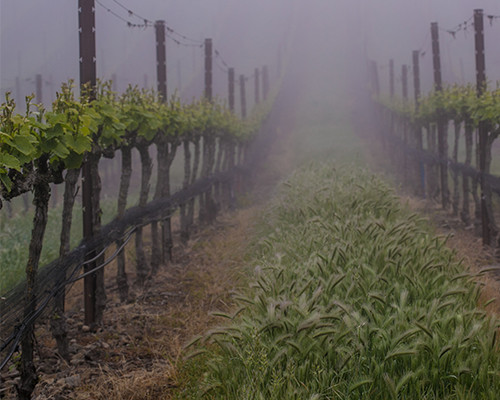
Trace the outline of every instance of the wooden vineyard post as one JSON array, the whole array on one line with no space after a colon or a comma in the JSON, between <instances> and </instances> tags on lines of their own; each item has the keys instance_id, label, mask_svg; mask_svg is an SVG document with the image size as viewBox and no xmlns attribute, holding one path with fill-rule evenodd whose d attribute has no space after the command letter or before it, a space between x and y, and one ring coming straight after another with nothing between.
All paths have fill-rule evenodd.
<instances>
[{"instance_id":1,"label":"wooden vineyard post","mask_svg":"<svg viewBox=\"0 0 500 400\"><path fill-rule=\"evenodd\" d=\"M414 91L415 110L418 114L420 103L421 88L420 85L420 64L419 66L420 50L415 50L412 54L412 59ZM421 196L425 198L426 194L425 193L426 190L425 185L425 168L424 164L420 155L417 158L417 176L420 183L420 192ZM418 152L423 151L423 144L422 129L421 125L417 121L414 125L415 143Z\"/></svg>"},{"instance_id":2,"label":"wooden vineyard post","mask_svg":"<svg viewBox=\"0 0 500 400\"><path fill-rule=\"evenodd\" d=\"M406 65L402 65L402 92L403 98L406 102L408 99L408 66Z\"/></svg>"},{"instance_id":3,"label":"wooden vineyard post","mask_svg":"<svg viewBox=\"0 0 500 400\"><path fill-rule=\"evenodd\" d=\"M372 71L373 87L373 91L376 96L380 96L380 84L379 79L377 62L373 60L372 59L371 66Z\"/></svg>"},{"instance_id":4,"label":"wooden vineyard post","mask_svg":"<svg viewBox=\"0 0 500 400\"><path fill-rule=\"evenodd\" d=\"M165 33L165 20L157 20L155 23L156 51L157 73L157 89L160 96L161 96L162 102L167 102L167 81L166 58Z\"/></svg>"},{"instance_id":5,"label":"wooden vineyard post","mask_svg":"<svg viewBox=\"0 0 500 400\"><path fill-rule=\"evenodd\" d=\"M383 149L386 150L386 136L383 112L383 109L375 102L375 113L374 117L376 118L377 133L381 140ZM371 90L374 97L378 100L380 96L380 85L378 71L378 66L376 61L372 60L369 66L370 72L370 76Z\"/></svg>"},{"instance_id":6,"label":"wooden vineyard post","mask_svg":"<svg viewBox=\"0 0 500 400\"><path fill-rule=\"evenodd\" d=\"M161 222L161 244L158 232L158 222L153 222L151 226L152 234L152 242L151 271L156 272L160 264L166 262L168 252L168 259L172 258L171 251L173 247L171 223L171 219L167 218ZM167 103L167 76L166 55L165 32L165 20L156 20L155 25L156 51L157 79L157 89L162 103ZM166 160L162 159L167 156L164 151L160 151L159 146L165 146L165 143L157 144L157 156L158 160L157 165L158 169L157 180L157 187L155 195L155 199L159 198L169 191L169 188L164 188L164 185L168 185L168 177L164 175L166 173L164 164Z\"/></svg>"},{"instance_id":7,"label":"wooden vineyard post","mask_svg":"<svg viewBox=\"0 0 500 400\"><path fill-rule=\"evenodd\" d=\"M277 59L277 72L276 76L279 78L281 76L282 66L282 45L280 45L278 46Z\"/></svg>"},{"instance_id":8,"label":"wooden vineyard post","mask_svg":"<svg viewBox=\"0 0 500 400\"><path fill-rule=\"evenodd\" d=\"M182 90L182 70L181 61L179 60L177 60L177 88L180 93Z\"/></svg>"},{"instance_id":9,"label":"wooden vineyard post","mask_svg":"<svg viewBox=\"0 0 500 400\"><path fill-rule=\"evenodd\" d=\"M211 102L213 97L213 46L212 39L208 38L205 41L205 89L204 91L206 100ZM211 222L215 217L215 204L212 198L212 187L208 191L200 195L200 205L199 216L200 222ZM215 138L205 134L203 137L203 164L202 169L203 173L203 177L208 176L211 172L212 151L215 151Z\"/></svg>"},{"instance_id":10,"label":"wooden vineyard post","mask_svg":"<svg viewBox=\"0 0 500 400\"><path fill-rule=\"evenodd\" d=\"M389 65L389 90L391 101L394 97L395 84L394 79L395 81L394 74L394 60L390 58ZM391 109L390 112L390 142L393 141L393 136L395 133L395 126L394 113ZM392 151L391 154L393 153Z\"/></svg>"},{"instance_id":11,"label":"wooden vineyard post","mask_svg":"<svg viewBox=\"0 0 500 400\"><path fill-rule=\"evenodd\" d=\"M449 203L448 172L448 165L447 161L448 155L447 124L442 110L438 109L437 112L437 124L438 146L439 167L440 173L441 201L443 209L446 209ZM439 35L438 24L435 22L431 24L431 34L433 58L434 82L434 87L435 91L440 92L442 91L441 63L440 56Z\"/></svg>"},{"instance_id":12,"label":"wooden vineyard post","mask_svg":"<svg viewBox=\"0 0 500 400\"><path fill-rule=\"evenodd\" d=\"M255 106L259 104L260 100L260 73L259 68L255 68L254 72L254 76L255 82L254 80L255 86Z\"/></svg>"},{"instance_id":13,"label":"wooden vineyard post","mask_svg":"<svg viewBox=\"0 0 500 400\"><path fill-rule=\"evenodd\" d=\"M484 245L491 245L491 231L492 215L487 203L491 194L486 182L488 149L488 129L484 122L480 122L478 127L479 139L479 158L480 178L481 200L481 212L482 240ZM480 97L486 88L485 54L484 39L484 31L483 10L477 8L474 12L475 46L476 80L476 86L477 96Z\"/></svg>"},{"instance_id":14,"label":"wooden vineyard post","mask_svg":"<svg viewBox=\"0 0 500 400\"><path fill-rule=\"evenodd\" d=\"M235 104L235 73L234 68L229 68L228 73L228 103L230 111L234 112Z\"/></svg>"},{"instance_id":15,"label":"wooden vineyard post","mask_svg":"<svg viewBox=\"0 0 500 400\"><path fill-rule=\"evenodd\" d=\"M228 73L228 97L229 109L233 114L235 110L235 73L234 68L229 68ZM228 139L226 146L225 166L225 170L230 169L232 172L234 169L234 162L235 144L232 140ZM224 185L224 190L225 192L224 197L231 208L233 204L233 199L232 197L234 181L230 181L229 185Z\"/></svg>"},{"instance_id":16,"label":"wooden vineyard post","mask_svg":"<svg viewBox=\"0 0 500 400\"><path fill-rule=\"evenodd\" d=\"M207 38L205 41L205 47L204 45L205 51L205 88L204 92L205 98L209 101L213 100L212 99L212 46L212 39Z\"/></svg>"},{"instance_id":17,"label":"wooden vineyard post","mask_svg":"<svg viewBox=\"0 0 500 400\"><path fill-rule=\"evenodd\" d=\"M394 60L392 59L390 59L389 64L389 87L390 95L391 99L394 98L395 92L395 87L394 68Z\"/></svg>"},{"instance_id":18,"label":"wooden vineyard post","mask_svg":"<svg viewBox=\"0 0 500 400\"><path fill-rule=\"evenodd\" d=\"M80 83L81 87L88 84L91 97L96 84L96 65L95 20L95 5L94 0L79 0L78 4L79 10L79 37L80 59ZM94 233L94 224L92 200L92 190L93 184L92 179L91 162L87 156L82 168L82 194L83 216L83 233L84 239L88 239L92 237ZM96 321L96 274L94 273L84 277L84 300L85 316L84 321L86 325L93 326ZM84 271L88 272L95 268L95 262L85 264Z\"/></svg>"},{"instance_id":19,"label":"wooden vineyard post","mask_svg":"<svg viewBox=\"0 0 500 400\"><path fill-rule=\"evenodd\" d=\"M247 114L246 105L246 84L245 77L244 75L240 75L239 79L240 87L240 92L241 112L241 117L242 119L246 119Z\"/></svg>"},{"instance_id":20,"label":"wooden vineyard post","mask_svg":"<svg viewBox=\"0 0 500 400\"><path fill-rule=\"evenodd\" d=\"M246 94L246 79L244 75L239 75L240 93L241 117L243 120L247 117ZM236 163L241 166L244 162L243 158L244 150L243 146L241 143L236 146ZM242 176L238 175L238 179L235 185L235 189L238 193L241 184L240 181Z\"/></svg>"},{"instance_id":21,"label":"wooden vineyard post","mask_svg":"<svg viewBox=\"0 0 500 400\"><path fill-rule=\"evenodd\" d=\"M262 73L263 93L263 100L266 100L268 96L269 92L269 76L268 69L267 65L262 67Z\"/></svg>"},{"instance_id":22,"label":"wooden vineyard post","mask_svg":"<svg viewBox=\"0 0 500 400\"><path fill-rule=\"evenodd\" d=\"M403 170L405 182L409 181L408 180L408 168L409 164L408 161L409 157L408 153L409 145L409 137L408 133L409 125L409 121L406 116L403 116L401 121L402 125L402 137L404 145L403 154ZM405 104L408 102L408 70L407 65L402 65L402 92L403 100Z\"/></svg>"},{"instance_id":23,"label":"wooden vineyard post","mask_svg":"<svg viewBox=\"0 0 500 400\"><path fill-rule=\"evenodd\" d=\"M389 109L389 131L387 144L388 144L389 157L390 157L392 163L397 163L399 151L396 151L395 146L396 146L395 141L396 125L395 116L395 112L391 109ZM390 58L389 63L389 89L390 99L393 100L395 94L394 92L395 88L394 65L394 60Z\"/></svg>"}]
</instances>

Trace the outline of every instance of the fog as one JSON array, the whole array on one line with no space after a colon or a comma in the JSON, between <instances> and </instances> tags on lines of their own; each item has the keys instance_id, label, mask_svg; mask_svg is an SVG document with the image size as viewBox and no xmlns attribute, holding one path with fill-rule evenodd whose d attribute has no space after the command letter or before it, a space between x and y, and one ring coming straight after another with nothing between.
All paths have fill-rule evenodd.
<instances>
[{"instance_id":1,"label":"fog","mask_svg":"<svg viewBox=\"0 0 500 400\"><path fill-rule=\"evenodd\" d=\"M398 90L402 63L411 65L411 51L421 50L422 87L426 92L432 88L432 65L430 31L430 22L439 22L443 80L447 83L474 82L474 38L471 18L474 8L483 8L486 15L500 16L500 3L495 0L348 0L97 0L96 6L97 73L100 79L115 79L115 89L122 92L129 83L155 88L155 51L154 28L128 27L124 20L137 24L145 23L137 15L152 21L164 20L176 33L170 35L182 44L167 37L168 94L176 91L185 98L200 97L203 90L203 50L199 45L206 38L212 38L220 57L216 57L214 72L215 93L226 98L226 65L236 68L236 74L252 75L254 68L269 65L272 80L277 67L279 55L288 60L288 66L302 72L299 77L320 80L335 93L360 87L366 83L366 60L377 60L383 93L388 91L388 61L394 58ZM43 76L43 102L50 102L61 82L78 78L78 25L77 0L0 0L0 92L11 91L17 100L35 91L35 74ZM496 43L500 35L500 19L485 19L487 75L490 82L500 80L500 56ZM466 20L468 24L453 35L447 31L454 30Z\"/></svg>"}]
</instances>

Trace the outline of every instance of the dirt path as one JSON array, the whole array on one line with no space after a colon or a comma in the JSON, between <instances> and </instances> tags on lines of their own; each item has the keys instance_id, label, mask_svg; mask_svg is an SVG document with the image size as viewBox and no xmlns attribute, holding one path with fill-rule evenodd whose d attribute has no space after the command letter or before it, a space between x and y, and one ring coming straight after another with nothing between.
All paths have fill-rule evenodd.
<instances>
[{"instance_id":1,"label":"dirt path","mask_svg":"<svg viewBox=\"0 0 500 400\"><path fill-rule=\"evenodd\" d=\"M168 399L183 379L178 367L183 347L193 336L204 333L219 320L210 314L214 310L228 311L232 305L231 294L241 285L245 284L245 259L255 223L265 202L271 195L279 179L291 170L293 163L293 153L289 144L298 99L296 86L293 93L286 89L278 96L275 108L266 122L252 152L256 168L249 177L251 191L239 198L240 208L219 216L215 224L199 231L185 247L179 245L174 248L174 263L161 268L159 274L143 288L132 287L132 300L127 304L120 304L115 280L116 266L112 264L105 269L108 301L102 328L90 333L83 323L82 282L77 283L67 295L67 310L71 357L69 364L59 357L47 323L38 325L36 363L40 379L32 398L40 400L89 399L123 400ZM126 248L129 282L133 282L134 246L130 243ZM14 385L17 379L14 371L5 383L12 388L4 394L4 399L15 399ZM149 235L146 229L146 241Z\"/></svg>"},{"instance_id":2,"label":"dirt path","mask_svg":"<svg viewBox=\"0 0 500 400\"><path fill-rule=\"evenodd\" d=\"M86 332L82 321L82 312L78 308L79 299L73 299L74 309L68 312L72 353L71 362L67 364L55 355L53 341L46 325L41 326L38 333L38 347L40 382L37 386L34 399L167 399L172 389L178 386L177 361L185 343L191 336L205 332L217 320L210 313L215 310L228 310L231 306L231 294L242 281L241 276L248 239L252 235L253 223L259 207L254 206L225 214L213 225L203 230L190 241L189 246L175 248L176 261L167 267L163 267L154 280L150 281L144 290L135 289L136 300L128 304L119 304L116 286L111 278L112 268L108 272L108 306L105 312L103 328L94 333ZM75 290L70 295L79 297Z\"/></svg>"},{"instance_id":3,"label":"dirt path","mask_svg":"<svg viewBox=\"0 0 500 400\"><path fill-rule=\"evenodd\" d=\"M401 195L401 201L407 204L411 209L427 219L438 235L447 238L447 245L456 252L458 258L461 259L465 267L469 270L471 274L477 274L476 279L482 286L481 290L480 307L488 303L485 308L489 312L500 316L500 299L498 295L500 292L500 284L498 271L490 271L482 273L482 269L500 268L500 264L496 258L493 249L482 245L482 240L474 231L474 229L466 229L460 219L451 215L449 211L443 210L439 204L435 202L414 197L415 196Z\"/></svg>"}]
</instances>

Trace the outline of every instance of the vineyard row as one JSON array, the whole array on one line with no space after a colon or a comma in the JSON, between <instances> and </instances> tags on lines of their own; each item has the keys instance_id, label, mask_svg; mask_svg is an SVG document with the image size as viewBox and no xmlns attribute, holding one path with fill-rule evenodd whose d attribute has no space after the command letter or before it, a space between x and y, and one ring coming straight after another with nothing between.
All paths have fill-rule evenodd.
<instances>
[{"instance_id":1,"label":"vineyard row","mask_svg":"<svg viewBox=\"0 0 500 400\"><path fill-rule=\"evenodd\" d=\"M175 97L166 103L154 93L130 87L121 97L111 91L109 82L102 84L96 89L97 97L92 100L83 93L80 100L76 100L70 83L61 88L51 112L38 105L31 105L31 98L27 98L27 112L23 115L15 113L15 104L7 94L5 103L0 106L0 173L2 202L32 190L35 210L25 282L5 293L0 301L1 370L19 349L21 382L18 391L31 394L37 380L33 356L35 322L47 314L59 353L63 358L70 359L65 315L65 289L79 278L85 281L85 324L94 329L101 324L106 303L104 268L115 257L117 264L117 284L121 302L128 299L129 286L123 249L130 238L135 237L135 264L137 283L140 287L158 271L159 267L172 259L173 237L170 217L178 209L180 216L180 235L184 243L188 240L195 222L195 210L201 224L213 222L218 211L234 203L235 185L249 168L249 146L270 111L277 91L267 93L266 99L257 105L249 117L242 121L224 106L214 101L201 100L185 106ZM39 270L39 263L47 217L51 183L65 184L60 241L60 258ZM118 210L115 220L101 227L99 160L103 157L112 158L117 152L121 153L121 178L117 196ZM83 168L90 168L91 182L82 181L82 185L91 183L92 235L70 251L70 230L79 174ZM132 172L132 149L137 149L140 156L141 181L138 206L126 209ZM184 171L182 190L171 195L170 170L176 155L183 157ZM151 257L146 256L142 229L151 223ZM150 193L153 172L152 147L156 149L156 183L154 193ZM103 259L109 246L117 247L110 259Z\"/></svg>"},{"instance_id":2,"label":"vineyard row","mask_svg":"<svg viewBox=\"0 0 500 400\"><path fill-rule=\"evenodd\" d=\"M413 51L413 69L414 103L408 100L408 67L403 64L402 71L403 98L397 99L394 89L394 61L389 61L390 97L384 97L380 92L377 63L373 60L370 64L370 84L376 105L376 115L384 144L391 152L391 156L405 172L405 179L411 179L419 194L440 200L444 210L451 205L455 216L460 214L462 221L468 225L473 222L481 232L484 245L492 245L500 239L493 208L492 192L497 191L498 179L491 176L493 143L500 133L500 89L489 90L487 85L484 40L484 10L476 9L473 14L475 37L476 84L467 86L455 85L445 86L442 81L438 22L431 23L432 56L434 79L434 90L425 97L421 97L420 82L420 50ZM398 147L400 154L394 154L395 143L404 145ZM474 218L471 217L471 196L474 204ZM449 149L450 135L453 141L451 156ZM454 125L453 134L449 133L450 121ZM453 194L450 193L450 180L453 186ZM475 164L473 169L473 154L475 154ZM460 153L465 153L460 161Z\"/></svg>"}]
</instances>

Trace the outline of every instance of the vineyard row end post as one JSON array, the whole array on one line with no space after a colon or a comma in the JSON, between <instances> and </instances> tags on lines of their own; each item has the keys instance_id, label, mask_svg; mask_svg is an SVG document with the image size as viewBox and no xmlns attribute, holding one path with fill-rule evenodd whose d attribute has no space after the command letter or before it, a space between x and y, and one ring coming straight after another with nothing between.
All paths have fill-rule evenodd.
<instances>
[{"instance_id":1,"label":"vineyard row end post","mask_svg":"<svg viewBox=\"0 0 500 400\"><path fill-rule=\"evenodd\" d=\"M412 52L412 64L413 76L414 90L415 110L418 114L419 108L421 91L420 78L420 66L419 61L420 53L419 49ZM425 167L421 157L418 157L418 165L420 180L420 192L423 198L427 197L426 196L425 177ZM416 122L414 127L415 133L415 139L417 150L421 151L423 150L423 146L422 127Z\"/></svg>"},{"instance_id":2,"label":"vineyard row end post","mask_svg":"<svg viewBox=\"0 0 500 400\"><path fill-rule=\"evenodd\" d=\"M228 102L229 108L231 112L234 112L235 104L235 72L234 68L229 68L228 71Z\"/></svg>"},{"instance_id":3,"label":"vineyard row end post","mask_svg":"<svg viewBox=\"0 0 500 400\"><path fill-rule=\"evenodd\" d=\"M447 156L448 151L446 125L442 114L442 110L437 110L438 115L437 120L438 149L440 177L441 195L441 201L443 209L446 209L449 203L448 174ZM432 22L431 27L432 50L433 56L434 84L435 91L442 92L442 79L440 53L439 34L437 22Z\"/></svg>"},{"instance_id":4,"label":"vineyard row end post","mask_svg":"<svg viewBox=\"0 0 500 400\"><path fill-rule=\"evenodd\" d=\"M480 179L481 201L481 212L482 240L484 245L491 245L490 221L491 217L488 213L486 187L487 183L485 178L486 168L486 162L488 147L488 131L484 122L480 122L478 129L479 139L479 157ZM475 46L476 78L477 90L477 96L480 97L486 88L485 58L484 35L484 31L483 10L477 8L474 12Z\"/></svg>"},{"instance_id":5,"label":"vineyard row end post","mask_svg":"<svg viewBox=\"0 0 500 400\"><path fill-rule=\"evenodd\" d=\"M79 41L80 63L80 88L87 84L90 91L90 96L94 97L94 89L96 85L96 50L95 27L95 4L94 0L78 0L79 22ZM92 237L95 229L94 225L92 201L92 184L91 161L88 159L84 161L82 169L82 191L83 233L84 239L88 239ZM85 315L84 320L86 325L90 326L94 325L96 318L96 274L94 273L84 277L84 303ZM87 263L84 268L85 272L91 271L95 267L95 263Z\"/></svg>"},{"instance_id":6,"label":"vineyard row end post","mask_svg":"<svg viewBox=\"0 0 500 400\"><path fill-rule=\"evenodd\" d=\"M254 80L255 86L255 106L259 104L260 100L260 73L259 68L255 68L254 72L255 82Z\"/></svg>"},{"instance_id":7,"label":"vineyard row end post","mask_svg":"<svg viewBox=\"0 0 500 400\"><path fill-rule=\"evenodd\" d=\"M167 78L166 57L165 34L165 20L157 20L155 23L156 52L157 80L157 90L162 102L166 103L167 99Z\"/></svg>"},{"instance_id":8,"label":"vineyard row end post","mask_svg":"<svg viewBox=\"0 0 500 400\"><path fill-rule=\"evenodd\" d=\"M240 75L239 82L240 80L240 91L241 111L241 117L242 119L246 119L247 114L246 99L246 82L245 77L244 75Z\"/></svg>"},{"instance_id":9,"label":"vineyard row end post","mask_svg":"<svg viewBox=\"0 0 500 400\"><path fill-rule=\"evenodd\" d=\"M212 99L212 43L212 39L207 38L204 45L205 51L205 88L204 92L205 98L209 101L213 100Z\"/></svg>"}]
</instances>

